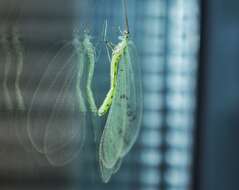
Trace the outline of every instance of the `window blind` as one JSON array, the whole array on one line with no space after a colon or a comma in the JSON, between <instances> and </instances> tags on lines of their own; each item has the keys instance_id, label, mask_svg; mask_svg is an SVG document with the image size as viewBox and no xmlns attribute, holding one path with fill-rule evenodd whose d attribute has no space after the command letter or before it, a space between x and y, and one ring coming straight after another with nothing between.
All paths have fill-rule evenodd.
<instances>
[{"instance_id":1,"label":"window blind","mask_svg":"<svg viewBox=\"0 0 239 190\"><path fill-rule=\"evenodd\" d=\"M99 178L99 173L95 146L92 140L86 140L84 156L80 155L71 163L63 167L54 167L47 163L43 155L26 150L12 134L17 123L24 129L20 132L24 134L26 114L15 113L16 117L8 113L3 104L3 111L1 122L2 130L3 152L2 156L4 164L0 164L2 184L8 188L39 189L50 189L54 188L71 190L86 189L98 190L102 189L145 190L189 190L192 172L192 160L194 124L194 117L196 105L196 84L198 59L199 33L199 4L197 0L128 0L128 11L130 31L138 51L138 59L142 69L142 74L144 97L144 111L141 132L136 144L124 160L120 170L108 184L103 184ZM101 50L97 57L96 71L93 87L96 93L96 101L98 106L103 99L109 86L109 65L102 34L105 19L108 23L107 38L115 42L120 34L120 30L124 29L122 2L109 0L95 0L83 1L72 0L67 2L67 7L65 1L54 0L50 2L45 0L36 3L26 0L22 6L22 14L18 23L21 31L23 31L22 40L28 51L21 82L28 107L37 83L40 79L37 73L33 73L37 67L41 73L47 65L36 65L35 60L57 41L70 40L72 28L87 29L91 32L97 49ZM56 49L48 54L52 56L57 53ZM21 139L27 140L27 135L22 135ZM6 159L8 155L13 155L10 160ZM90 132L86 138L91 139ZM9 175L7 171L12 171Z\"/></svg>"}]
</instances>

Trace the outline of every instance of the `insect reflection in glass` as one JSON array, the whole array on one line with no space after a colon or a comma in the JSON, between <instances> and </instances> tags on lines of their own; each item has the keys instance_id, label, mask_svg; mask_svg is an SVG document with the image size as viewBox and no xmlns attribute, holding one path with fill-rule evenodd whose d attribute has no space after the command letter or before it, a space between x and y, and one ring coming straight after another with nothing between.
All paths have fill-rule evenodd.
<instances>
[{"instance_id":1,"label":"insect reflection in glass","mask_svg":"<svg viewBox=\"0 0 239 190\"><path fill-rule=\"evenodd\" d=\"M82 40L79 36L79 32L75 32L73 41L63 46L54 57L49 64L38 85L33 97L31 106L28 115L28 123L27 127L29 136L34 147L38 151L45 154L50 163L54 165L65 165L71 161L80 153L84 143L86 127L87 104L85 98L89 102L90 108L96 110L93 95L91 91L91 82L94 72L92 62L94 62L94 55L92 55L94 49L90 47L91 43L89 34L85 34ZM85 67L87 64L91 75L86 76Z\"/></svg>"}]
</instances>

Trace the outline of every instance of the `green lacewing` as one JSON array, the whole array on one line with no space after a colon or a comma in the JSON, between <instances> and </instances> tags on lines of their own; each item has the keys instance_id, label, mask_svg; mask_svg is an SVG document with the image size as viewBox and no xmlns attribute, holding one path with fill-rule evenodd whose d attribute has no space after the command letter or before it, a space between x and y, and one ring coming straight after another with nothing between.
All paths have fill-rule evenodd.
<instances>
[{"instance_id":1,"label":"green lacewing","mask_svg":"<svg viewBox=\"0 0 239 190\"><path fill-rule=\"evenodd\" d=\"M128 21L127 16L125 13L126 26L126 30L121 38L122 40L117 47L117 61L113 60L113 56L111 63L116 63L112 66L115 73L111 79L112 86L108 94L105 100L109 105L111 100L108 95L111 93L113 94L112 101L112 105L107 107L107 106L102 108L103 111L99 110L99 115L104 114L109 108L109 112L100 142L99 151L99 160L101 175L103 182L108 182L113 174L118 171L125 155L130 151L138 136L142 118L143 108L143 97L141 75L140 67L138 62L134 44L132 40L129 38ZM126 1L124 1L125 9L126 11ZM112 70L110 75L112 76Z\"/></svg>"}]
</instances>

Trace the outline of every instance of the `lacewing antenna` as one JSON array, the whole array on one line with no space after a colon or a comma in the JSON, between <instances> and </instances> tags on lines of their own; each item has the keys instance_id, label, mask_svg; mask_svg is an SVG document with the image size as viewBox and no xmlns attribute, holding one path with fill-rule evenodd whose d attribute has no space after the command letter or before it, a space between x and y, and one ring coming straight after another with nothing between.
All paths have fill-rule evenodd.
<instances>
[{"instance_id":1,"label":"lacewing antenna","mask_svg":"<svg viewBox=\"0 0 239 190\"><path fill-rule=\"evenodd\" d=\"M128 16L128 12L127 7L128 9L127 4L127 0L122 0L124 10L125 22L125 29L126 33L129 33L129 29Z\"/></svg>"}]
</instances>

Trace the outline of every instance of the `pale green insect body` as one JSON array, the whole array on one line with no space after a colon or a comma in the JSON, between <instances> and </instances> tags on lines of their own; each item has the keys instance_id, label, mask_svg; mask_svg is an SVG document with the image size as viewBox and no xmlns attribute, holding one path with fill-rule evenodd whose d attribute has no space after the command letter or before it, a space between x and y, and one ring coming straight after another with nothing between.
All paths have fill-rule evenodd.
<instances>
[{"instance_id":1,"label":"pale green insect body","mask_svg":"<svg viewBox=\"0 0 239 190\"><path fill-rule=\"evenodd\" d=\"M88 60L88 71L86 89L87 98L90 108L91 112L95 113L96 115L97 111L97 108L94 97L91 85L92 83L94 73L95 63L95 49L91 41L91 36L85 33L84 37L83 44L86 54L86 56Z\"/></svg>"},{"instance_id":2,"label":"pale green insect body","mask_svg":"<svg viewBox=\"0 0 239 190\"><path fill-rule=\"evenodd\" d=\"M77 78L76 83L76 88L80 112L85 113L87 111L87 107L85 102L81 87L83 75L85 64L85 54L83 53L84 51L84 46L80 40L78 34L74 34L73 46L74 46L77 58L78 66L77 70L78 70Z\"/></svg>"},{"instance_id":3,"label":"pale green insect body","mask_svg":"<svg viewBox=\"0 0 239 190\"><path fill-rule=\"evenodd\" d=\"M128 34L126 34L122 37L122 41L116 45L114 49L113 49L111 62L110 77L111 78L110 89L107 94L105 99L100 107L98 111L98 115L101 116L102 116L107 113L112 103L112 100L115 92L115 88L117 80L118 66L122 58L126 48L128 44Z\"/></svg>"}]
</instances>

